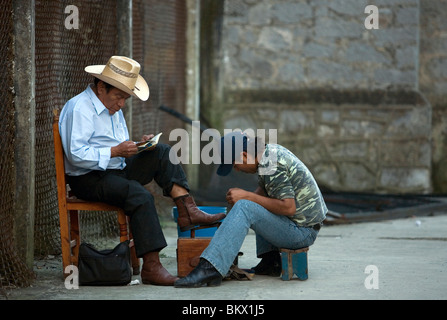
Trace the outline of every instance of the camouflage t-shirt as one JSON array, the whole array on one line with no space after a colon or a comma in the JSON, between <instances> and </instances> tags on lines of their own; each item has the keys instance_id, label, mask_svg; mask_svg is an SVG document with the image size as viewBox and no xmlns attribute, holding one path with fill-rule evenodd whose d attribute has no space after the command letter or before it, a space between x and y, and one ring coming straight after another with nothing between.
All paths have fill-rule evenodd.
<instances>
[{"instance_id":1,"label":"camouflage t-shirt","mask_svg":"<svg viewBox=\"0 0 447 320\"><path fill-rule=\"evenodd\" d=\"M290 151L282 146L274 144L267 144L264 152L258 166L258 182L260 187L264 189L265 194L269 197L277 199L295 198L296 210L295 215L290 217L298 226L311 226L323 221L328 211L320 190L313 176L307 167Z\"/></svg>"}]
</instances>

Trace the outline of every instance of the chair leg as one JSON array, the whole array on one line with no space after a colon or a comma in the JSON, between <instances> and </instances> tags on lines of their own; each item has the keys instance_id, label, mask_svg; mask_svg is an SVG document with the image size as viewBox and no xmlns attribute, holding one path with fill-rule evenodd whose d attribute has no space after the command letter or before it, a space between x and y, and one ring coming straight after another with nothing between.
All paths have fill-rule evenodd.
<instances>
[{"instance_id":1,"label":"chair leg","mask_svg":"<svg viewBox=\"0 0 447 320\"><path fill-rule=\"evenodd\" d=\"M119 210L118 213L118 221L120 232L120 242L123 242L127 240L131 240L129 238L128 226L127 223L127 218L123 210Z\"/></svg>"},{"instance_id":2,"label":"chair leg","mask_svg":"<svg viewBox=\"0 0 447 320\"><path fill-rule=\"evenodd\" d=\"M307 280L308 278L308 269L307 252L302 252L297 254L293 254L292 259L293 269L293 273L297 275L297 277L301 280Z\"/></svg>"},{"instance_id":3,"label":"chair leg","mask_svg":"<svg viewBox=\"0 0 447 320\"><path fill-rule=\"evenodd\" d=\"M70 243L71 249L71 257L72 263L76 266L78 266L78 258L80 243L80 238L79 217L79 211L77 210L71 210L69 211L70 219L70 235L71 239Z\"/></svg>"},{"instance_id":4,"label":"chair leg","mask_svg":"<svg viewBox=\"0 0 447 320\"><path fill-rule=\"evenodd\" d=\"M125 240L130 240L131 242L131 261L134 275L138 275L140 272L140 263L138 257L137 259L135 248L133 244L133 238L132 234L130 230L130 222L129 218L125 215L124 210L119 210L118 213L118 221L120 229L120 242L127 241Z\"/></svg>"},{"instance_id":5,"label":"chair leg","mask_svg":"<svg viewBox=\"0 0 447 320\"><path fill-rule=\"evenodd\" d=\"M140 261L138 257L136 255L135 247L134 244L131 248L131 260L133 272L133 275L139 275L140 273Z\"/></svg>"},{"instance_id":6,"label":"chair leg","mask_svg":"<svg viewBox=\"0 0 447 320\"><path fill-rule=\"evenodd\" d=\"M136 254L135 246L133 240L133 236L130 227L130 218L126 216L126 220L129 227L129 239L131 242L131 264L132 262L133 275L139 275L140 273L140 261Z\"/></svg>"},{"instance_id":7,"label":"chair leg","mask_svg":"<svg viewBox=\"0 0 447 320\"><path fill-rule=\"evenodd\" d=\"M289 281L293 276L293 267L292 262L288 253L281 253L281 262L282 268L281 279L285 281Z\"/></svg>"},{"instance_id":8,"label":"chair leg","mask_svg":"<svg viewBox=\"0 0 447 320\"><path fill-rule=\"evenodd\" d=\"M69 215L67 211L65 211L65 214L61 213L59 218L60 220L60 225L61 245L62 257L63 271L64 277L68 276L69 275L65 273L65 268L70 265L72 264L71 253L71 242L69 222Z\"/></svg>"}]
</instances>

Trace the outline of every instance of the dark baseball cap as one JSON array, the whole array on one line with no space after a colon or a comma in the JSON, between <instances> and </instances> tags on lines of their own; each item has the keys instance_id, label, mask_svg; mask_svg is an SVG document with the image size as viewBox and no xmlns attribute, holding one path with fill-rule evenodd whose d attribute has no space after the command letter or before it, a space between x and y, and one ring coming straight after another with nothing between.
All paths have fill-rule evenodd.
<instances>
[{"instance_id":1,"label":"dark baseball cap","mask_svg":"<svg viewBox=\"0 0 447 320\"><path fill-rule=\"evenodd\" d=\"M247 151L247 143L248 137L241 132L237 131L237 132L230 133L221 138L220 153L221 159L221 163L217 170L217 174L221 176L226 176L232 171L233 165L236 160L240 160L240 153L243 151Z\"/></svg>"}]
</instances>

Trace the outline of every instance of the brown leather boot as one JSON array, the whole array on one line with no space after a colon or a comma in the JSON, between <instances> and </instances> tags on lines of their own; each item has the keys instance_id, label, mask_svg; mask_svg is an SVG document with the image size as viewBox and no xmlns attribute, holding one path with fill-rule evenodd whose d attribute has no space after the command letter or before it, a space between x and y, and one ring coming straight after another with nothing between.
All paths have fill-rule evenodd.
<instances>
[{"instance_id":1,"label":"brown leather boot","mask_svg":"<svg viewBox=\"0 0 447 320\"><path fill-rule=\"evenodd\" d=\"M173 285L175 281L180 278L173 276L164 268L160 262L159 257L159 252L149 252L143 256L143 266L141 272L141 277L143 284L148 284L164 286L169 286Z\"/></svg>"},{"instance_id":2,"label":"brown leather boot","mask_svg":"<svg viewBox=\"0 0 447 320\"><path fill-rule=\"evenodd\" d=\"M182 232L192 229L196 225L207 225L212 224L226 217L225 213L211 214L206 213L200 210L195 203L194 199L188 194L173 199L177 207L178 211L178 224Z\"/></svg>"}]
</instances>

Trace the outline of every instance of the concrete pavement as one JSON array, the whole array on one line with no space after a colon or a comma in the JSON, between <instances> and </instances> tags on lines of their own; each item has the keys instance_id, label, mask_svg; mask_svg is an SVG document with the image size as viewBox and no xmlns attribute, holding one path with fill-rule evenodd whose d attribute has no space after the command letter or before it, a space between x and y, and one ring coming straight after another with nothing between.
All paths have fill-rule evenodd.
<instances>
[{"instance_id":1,"label":"concrete pavement","mask_svg":"<svg viewBox=\"0 0 447 320\"><path fill-rule=\"evenodd\" d=\"M309 279L305 281L294 279L290 281L283 281L279 278L256 275L252 281L226 281L219 287L192 289L183 289L145 285L138 285L118 287L82 287L70 290L66 289L62 277L61 261L59 257L36 262L35 268L37 279L32 287L8 291L7 299L14 300L139 300L269 300L311 299L348 300L354 299L367 300L401 299L405 300L422 299L447 299L447 215L443 212L439 212L432 216L417 217L376 222L328 226L323 227L315 243L310 249L308 257L309 271ZM172 274L176 274L176 249L177 233L174 224L164 228L169 246L162 251L163 255L162 262ZM241 250L244 254L239 260L239 267L248 268L257 264L259 260L255 256L255 234L250 230Z\"/></svg>"}]
</instances>

